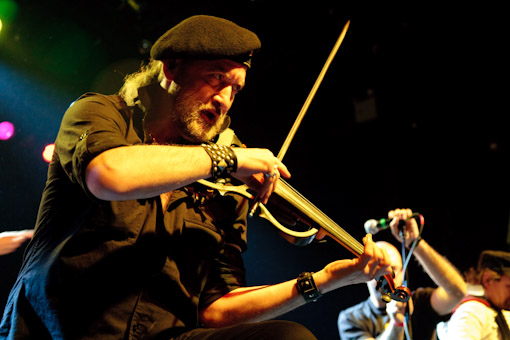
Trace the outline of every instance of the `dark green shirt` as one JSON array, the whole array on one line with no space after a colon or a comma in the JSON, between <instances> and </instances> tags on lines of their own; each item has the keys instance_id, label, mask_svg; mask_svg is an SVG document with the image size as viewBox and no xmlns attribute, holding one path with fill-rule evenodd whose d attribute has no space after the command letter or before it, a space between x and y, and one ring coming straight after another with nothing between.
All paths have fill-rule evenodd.
<instances>
[{"instance_id":1,"label":"dark green shirt","mask_svg":"<svg viewBox=\"0 0 510 340\"><path fill-rule=\"evenodd\" d=\"M192 192L202 192L203 188L198 184L172 192L169 207L164 212L159 197L124 201L103 201L96 198L88 191L85 181L85 171L89 161L107 149L143 143L142 113L145 109L127 107L120 97L88 93L73 103L64 115L56 141L54 157L49 166L47 183L42 196L35 234L27 249L18 279L10 294L0 329L0 336L15 339L23 337L38 339L138 339L159 334L173 335L198 326L198 310L230 291L245 284L245 274L241 254L246 248L246 215L248 208L247 200L238 194L215 195L204 200Z\"/></svg>"}]
</instances>

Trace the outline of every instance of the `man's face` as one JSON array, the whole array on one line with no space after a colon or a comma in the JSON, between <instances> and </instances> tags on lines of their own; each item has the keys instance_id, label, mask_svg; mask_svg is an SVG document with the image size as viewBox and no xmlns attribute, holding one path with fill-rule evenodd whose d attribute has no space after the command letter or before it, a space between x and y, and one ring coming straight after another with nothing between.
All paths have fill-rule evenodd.
<instances>
[{"instance_id":1,"label":"man's face","mask_svg":"<svg viewBox=\"0 0 510 340\"><path fill-rule=\"evenodd\" d=\"M173 80L177 86L175 101L175 109L172 119L173 123L177 125L183 138L191 142L201 142L210 140L228 126L229 120L227 114L237 93L244 87L246 75L246 67L227 59L218 60L200 60L184 61L176 67L175 76Z\"/></svg>"},{"instance_id":2,"label":"man's face","mask_svg":"<svg viewBox=\"0 0 510 340\"><path fill-rule=\"evenodd\" d=\"M501 278L488 280L485 288L487 296L495 306L503 309L510 310L510 276L504 274Z\"/></svg>"}]
</instances>

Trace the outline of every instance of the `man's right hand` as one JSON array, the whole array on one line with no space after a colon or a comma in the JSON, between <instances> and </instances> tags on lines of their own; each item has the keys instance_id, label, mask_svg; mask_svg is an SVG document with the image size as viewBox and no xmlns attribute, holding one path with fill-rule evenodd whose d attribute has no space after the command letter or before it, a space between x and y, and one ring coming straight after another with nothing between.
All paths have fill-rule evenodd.
<instances>
[{"instance_id":1,"label":"man's right hand","mask_svg":"<svg viewBox=\"0 0 510 340\"><path fill-rule=\"evenodd\" d=\"M274 191L280 177L290 178L290 173L287 168L270 150L253 148L234 148L237 159L237 171L230 173L233 177L245 183L252 189L258 192L257 199L265 204L268 200L270 196Z\"/></svg>"}]
</instances>

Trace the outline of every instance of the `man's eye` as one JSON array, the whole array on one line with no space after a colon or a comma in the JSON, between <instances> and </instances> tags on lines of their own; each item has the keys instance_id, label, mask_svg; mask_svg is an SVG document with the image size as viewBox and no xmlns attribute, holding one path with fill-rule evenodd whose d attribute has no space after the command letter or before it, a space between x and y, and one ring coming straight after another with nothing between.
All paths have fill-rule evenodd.
<instances>
[{"instance_id":1,"label":"man's eye","mask_svg":"<svg viewBox=\"0 0 510 340\"><path fill-rule=\"evenodd\" d=\"M238 85L235 85L232 87L234 91L236 94L242 91L242 87Z\"/></svg>"}]
</instances>

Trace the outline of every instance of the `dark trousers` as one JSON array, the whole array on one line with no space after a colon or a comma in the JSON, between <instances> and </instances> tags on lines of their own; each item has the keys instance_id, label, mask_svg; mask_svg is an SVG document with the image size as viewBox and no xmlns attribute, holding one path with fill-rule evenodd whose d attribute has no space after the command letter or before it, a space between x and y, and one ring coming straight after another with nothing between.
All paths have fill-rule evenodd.
<instances>
[{"instance_id":1,"label":"dark trousers","mask_svg":"<svg viewBox=\"0 0 510 340\"><path fill-rule=\"evenodd\" d=\"M306 327L294 322L279 320L266 321L255 323L247 323L229 327L214 329L209 328L193 330L172 338L169 340L259 340L318 340Z\"/></svg>"}]
</instances>

